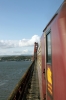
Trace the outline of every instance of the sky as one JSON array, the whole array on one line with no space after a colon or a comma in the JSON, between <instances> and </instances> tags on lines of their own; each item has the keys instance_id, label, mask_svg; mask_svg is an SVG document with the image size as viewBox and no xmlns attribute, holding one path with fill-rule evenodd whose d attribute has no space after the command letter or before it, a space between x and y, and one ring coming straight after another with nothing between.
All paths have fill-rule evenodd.
<instances>
[{"instance_id":1,"label":"sky","mask_svg":"<svg viewBox=\"0 0 66 100\"><path fill-rule=\"evenodd\" d=\"M0 0L0 56L5 55L25 55L25 54L29 55L33 55L34 51L34 42L39 42L40 40L40 38L43 32L43 30L46 26L47 24L56 12L60 6L62 4L63 0Z\"/></svg>"}]
</instances>

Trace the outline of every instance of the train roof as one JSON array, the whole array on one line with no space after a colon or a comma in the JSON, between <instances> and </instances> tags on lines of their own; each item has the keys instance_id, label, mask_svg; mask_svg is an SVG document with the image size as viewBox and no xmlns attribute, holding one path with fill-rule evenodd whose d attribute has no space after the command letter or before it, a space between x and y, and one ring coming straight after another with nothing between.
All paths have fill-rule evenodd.
<instances>
[{"instance_id":1,"label":"train roof","mask_svg":"<svg viewBox=\"0 0 66 100\"><path fill-rule=\"evenodd\" d=\"M50 24L58 14L58 13L62 6L66 1L66 0L64 0L60 7L59 8L56 12L55 14L51 19L44 29L43 32L45 31Z\"/></svg>"}]
</instances>

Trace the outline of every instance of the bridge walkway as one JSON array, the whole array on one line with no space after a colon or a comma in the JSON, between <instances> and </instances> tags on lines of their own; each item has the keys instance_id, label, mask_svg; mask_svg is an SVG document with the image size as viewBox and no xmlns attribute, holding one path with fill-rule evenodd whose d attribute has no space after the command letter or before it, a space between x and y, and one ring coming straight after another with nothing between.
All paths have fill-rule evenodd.
<instances>
[{"instance_id":1,"label":"bridge walkway","mask_svg":"<svg viewBox=\"0 0 66 100\"><path fill-rule=\"evenodd\" d=\"M36 64L35 62L33 74L30 82L29 81L29 86L27 95L26 96L26 100L40 100L40 96L39 87L38 74L36 66Z\"/></svg>"}]
</instances>

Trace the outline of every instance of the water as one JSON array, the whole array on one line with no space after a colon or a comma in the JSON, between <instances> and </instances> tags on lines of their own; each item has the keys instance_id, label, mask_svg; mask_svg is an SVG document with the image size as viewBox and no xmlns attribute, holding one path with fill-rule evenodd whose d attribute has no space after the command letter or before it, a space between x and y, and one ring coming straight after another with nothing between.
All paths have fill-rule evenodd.
<instances>
[{"instance_id":1,"label":"water","mask_svg":"<svg viewBox=\"0 0 66 100\"><path fill-rule=\"evenodd\" d=\"M18 82L26 71L29 67L32 62L28 61L10 61L6 62L0 62L0 100L7 100L7 99L12 91L15 87Z\"/></svg>"}]
</instances>

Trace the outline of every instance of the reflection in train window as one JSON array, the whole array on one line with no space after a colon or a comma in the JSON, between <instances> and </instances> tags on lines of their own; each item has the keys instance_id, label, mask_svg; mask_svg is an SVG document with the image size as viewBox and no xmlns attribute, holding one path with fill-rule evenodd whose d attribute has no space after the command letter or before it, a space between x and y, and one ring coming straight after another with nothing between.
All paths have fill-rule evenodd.
<instances>
[{"instance_id":1,"label":"reflection in train window","mask_svg":"<svg viewBox=\"0 0 66 100\"><path fill-rule=\"evenodd\" d=\"M47 63L51 63L51 34L49 34L51 33L47 34L46 39L46 54L47 58L46 56L47 60Z\"/></svg>"}]
</instances>

